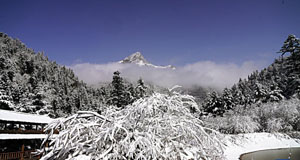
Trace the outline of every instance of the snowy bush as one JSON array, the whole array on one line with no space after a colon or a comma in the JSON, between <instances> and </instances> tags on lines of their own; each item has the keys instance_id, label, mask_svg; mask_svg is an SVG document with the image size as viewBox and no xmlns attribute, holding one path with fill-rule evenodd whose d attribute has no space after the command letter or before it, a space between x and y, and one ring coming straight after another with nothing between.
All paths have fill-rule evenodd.
<instances>
[{"instance_id":1,"label":"snowy bush","mask_svg":"<svg viewBox=\"0 0 300 160\"><path fill-rule=\"evenodd\" d=\"M259 122L262 126L265 131L272 132L286 132L294 130L299 130L298 124L299 124L300 113L300 109L299 105L300 103L298 99L292 99L290 100L285 100L278 103L274 102L275 103L270 103L264 104L259 107L256 109L257 114L259 117Z\"/></svg>"},{"instance_id":2,"label":"snowy bush","mask_svg":"<svg viewBox=\"0 0 300 160\"><path fill-rule=\"evenodd\" d=\"M228 119L228 127L227 131L229 131L229 133L252 133L259 130L260 126L257 122L254 121L251 117L243 115L238 115L236 116L230 116L232 117Z\"/></svg>"},{"instance_id":3,"label":"snowy bush","mask_svg":"<svg viewBox=\"0 0 300 160\"><path fill-rule=\"evenodd\" d=\"M258 131L269 132L282 132L287 133L295 131L300 131L300 100L296 98L287 100L283 100L279 102L272 102L266 103L254 104L247 106L240 106L242 105L235 106L233 110L225 112L223 116L219 116L213 117L209 116L202 118L207 126L215 129L223 133L237 134L238 133L249 133Z\"/></svg>"},{"instance_id":4,"label":"snowy bush","mask_svg":"<svg viewBox=\"0 0 300 160\"><path fill-rule=\"evenodd\" d=\"M282 119L271 118L267 120L267 124L266 129L267 132L278 132L282 130L283 128L284 123L283 123Z\"/></svg>"},{"instance_id":5,"label":"snowy bush","mask_svg":"<svg viewBox=\"0 0 300 160\"><path fill-rule=\"evenodd\" d=\"M201 159L205 160L214 159L212 160L224 159L222 147L218 132L203 126L203 122L191 114L189 108L197 106L192 97L177 94L169 95L154 93L152 96L139 100L119 111L108 112L103 116L93 112L81 111L74 115L68 118L55 121L49 124L47 128L49 135L47 139L51 141L49 148L44 148L45 154L42 159L44 160L53 159L73 159L79 156L88 156L92 159L187 159ZM58 136L53 136L53 132L57 129L60 131Z\"/></svg>"},{"instance_id":6,"label":"snowy bush","mask_svg":"<svg viewBox=\"0 0 300 160\"><path fill-rule=\"evenodd\" d=\"M223 133L228 134L251 133L258 131L260 128L260 124L256 122L253 118L247 115L243 115L239 113L237 113L233 111L228 111L221 117L222 116L212 117L207 117L205 120L209 126L207 127L211 127Z\"/></svg>"}]
</instances>

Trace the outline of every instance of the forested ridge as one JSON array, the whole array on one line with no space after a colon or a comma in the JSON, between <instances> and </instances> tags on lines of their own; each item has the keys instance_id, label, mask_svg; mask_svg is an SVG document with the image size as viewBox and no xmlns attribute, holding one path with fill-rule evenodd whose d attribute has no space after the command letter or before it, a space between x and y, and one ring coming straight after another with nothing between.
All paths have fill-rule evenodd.
<instances>
[{"instance_id":1,"label":"forested ridge","mask_svg":"<svg viewBox=\"0 0 300 160\"><path fill-rule=\"evenodd\" d=\"M277 102L288 99L299 97L300 91L300 40L294 35L289 35L281 48L278 52L280 56L272 64L260 71L256 71L249 75L247 79L240 79L238 83L234 84L231 88L225 88L220 95L216 92L212 92L208 97L203 104L204 112L218 115L222 115L226 110L233 109L235 106L240 105L247 106L252 104L256 104L272 102Z\"/></svg>"},{"instance_id":2,"label":"forested ridge","mask_svg":"<svg viewBox=\"0 0 300 160\"><path fill-rule=\"evenodd\" d=\"M300 137L300 70L300 40L293 35L289 35L281 48L278 52L280 54L278 59L275 59L274 63L259 72L255 71L244 80L240 79L238 83L233 85L231 88L225 88L220 96L217 92L210 93L202 105L201 118L205 121L208 126L220 131L220 132L233 134L259 132L279 132L286 133L294 137Z\"/></svg>"}]
</instances>

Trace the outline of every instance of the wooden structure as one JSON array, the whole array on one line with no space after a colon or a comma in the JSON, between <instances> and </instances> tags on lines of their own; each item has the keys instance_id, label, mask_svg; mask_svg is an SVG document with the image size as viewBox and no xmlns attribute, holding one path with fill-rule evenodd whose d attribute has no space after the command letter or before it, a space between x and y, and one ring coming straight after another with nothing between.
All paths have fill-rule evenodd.
<instances>
[{"instance_id":1,"label":"wooden structure","mask_svg":"<svg viewBox=\"0 0 300 160\"><path fill-rule=\"evenodd\" d=\"M18 159L24 160L26 159L31 160L36 159L40 159L40 157L41 156L37 155L32 154L36 151L34 150L26 150L28 151L21 150L23 151L15 152L10 152L4 153L0 153L0 160ZM23 148L24 150L24 146L23 144Z\"/></svg>"},{"instance_id":2,"label":"wooden structure","mask_svg":"<svg viewBox=\"0 0 300 160\"><path fill-rule=\"evenodd\" d=\"M46 134L44 132L44 127L54 119L52 119L46 116L35 115L4 110L0 110L0 160L17 159L23 160L32 159L39 159L39 157L32 154L34 152L39 148L43 139L46 138Z\"/></svg>"}]
</instances>

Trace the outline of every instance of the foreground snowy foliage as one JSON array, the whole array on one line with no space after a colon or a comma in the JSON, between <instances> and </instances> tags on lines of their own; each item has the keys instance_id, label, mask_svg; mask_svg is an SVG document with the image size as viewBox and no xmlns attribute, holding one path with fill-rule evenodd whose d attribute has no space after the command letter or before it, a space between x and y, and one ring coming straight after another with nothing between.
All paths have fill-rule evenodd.
<instances>
[{"instance_id":1,"label":"foreground snowy foliage","mask_svg":"<svg viewBox=\"0 0 300 160\"><path fill-rule=\"evenodd\" d=\"M51 139L50 147L45 149L46 153L42 159L46 160L51 159L75 159L76 157L87 156L91 159L186 159L199 159L212 160L224 159L223 155L222 144L219 140L217 132L208 128L203 127L202 121L195 117L190 112L191 109L197 109L197 105L194 101L192 97L177 94L169 95L155 93L150 97L138 100L131 105L127 106L122 110L108 109L106 114L103 116L93 112L81 111L74 115L68 118L55 121L49 124L48 128L49 134L47 139ZM60 132L58 136L53 136L53 133L57 128Z\"/></svg>"}]
</instances>

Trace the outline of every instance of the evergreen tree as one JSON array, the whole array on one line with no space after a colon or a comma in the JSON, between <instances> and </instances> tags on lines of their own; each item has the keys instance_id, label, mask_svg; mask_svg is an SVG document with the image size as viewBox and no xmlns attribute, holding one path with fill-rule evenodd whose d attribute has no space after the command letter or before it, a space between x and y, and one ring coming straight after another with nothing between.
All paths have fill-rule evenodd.
<instances>
[{"instance_id":1,"label":"evergreen tree","mask_svg":"<svg viewBox=\"0 0 300 160\"><path fill-rule=\"evenodd\" d=\"M256 83L255 85L255 89L254 91L255 95L254 97L256 102L265 102L268 100L266 100L268 92L269 91L265 88L267 87L259 83Z\"/></svg>"},{"instance_id":2,"label":"evergreen tree","mask_svg":"<svg viewBox=\"0 0 300 160\"><path fill-rule=\"evenodd\" d=\"M296 92L297 89L300 85L300 40L294 35L289 35L287 39L279 52L283 54L288 52L292 54L290 56L286 58L286 62L288 66L287 70L288 78L287 87L285 91L285 93L286 91L288 96L292 96L297 93Z\"/></svg>"},{"instance_id":3,"label":"evergreen tree","mask_svg":"<svg viewBox=\"0 0 300 160\"><path fill-rule=\"evenodd\" d=\"M284 99L284 96L282 94L283 91L280 89L276 83L273 83L272 85L271 83L270 90L268 93L268 101L271 102L278 102Z\"/></svg>"},{"instance_id":4,"label":"evergreen tree","mask_svg":"<svg viewBox=\"0 0 300 160\"><path fill-rule=\"evenodd\" d=\"M11 101L12 103L12 98L6 94L4 90L0 88L0 109L8 110L12 110L12 106L13 108Z\"/></svg>"},{"instance_id":5,"label":"evergreen tree","mask_svg":"<svg viewBox=\"0 0 300 160\"><path fill-rule=\"evenodd\" d=\"M230 89L226 88L225 88L223 92L222 96L223 106L224 104L223 108L226 110L231 109L234 107L233 97Z\"/></svg>"},{"instance_id":6,"label":"evergreen tree","mask_svg":"<svg viewBox=\"0 0 300 160\"><path fill-rule=\"evenodd\" d=\"M135 90L136 90L137 98L137 99L142 98L146 96L147 88L144 83L144 81L140 78L137 82L137 86Z\"/></svg>"},{"instance_id":7,"label":"evergreen tree","mask_svg":"<svg viewBox=\"0 0 300 160\"><path fill-rule=\"evenodd\" d=\"M131 83L127 85L126 89L125 93L126 91L126 100L127 104L130 104L134 102L137 98L137 94L132 84Z\"/></svg>"},{"instance_id":8,"label":"evergreen tree","mask_svg":"<svg viewBox=\"0 0 300 160\"><path fill-rule=\"evenodd\" d=\"M122 77L120 77L120 73L121 72L118 71L114 72L112 83L113 88L110 95L109 103L110 105L114 105L120 108L125 106L127 104L126 101L126 96L124 83Z\"/></svg>"},{"instance_id":9,"label":"evergreen tree","mask_svg":"<svg viewBox=\"0 0 300 160\"><path fill-rule=\"evenodd\" d=\"M224 107L224 103L223 103L221 98L220 97L217 92L213 91L213 92L209 94L203 105L204 113L205 114L222 115L225 111Z\"/></svg>"},{"instance_id":10,"label":"evergreen tree","mask_svg":"<svg viewBox=\"0 0 300 160\"><path fill-rule=\"evenodd\" d=\"M300 40L298 38L297 39L295 35L289 35L287 39L285 41L283 45L278 53L282 53L282 56L286 53L288 52L292 54L290 55L295 55L293 54L298 53L300 52Z\"/></svg>"}]
</instances>

